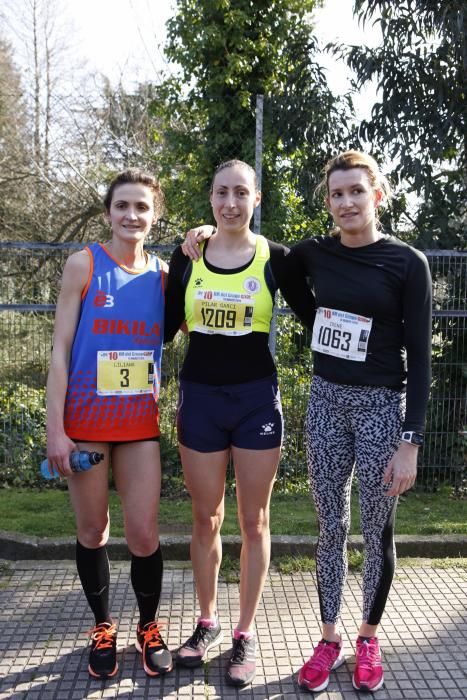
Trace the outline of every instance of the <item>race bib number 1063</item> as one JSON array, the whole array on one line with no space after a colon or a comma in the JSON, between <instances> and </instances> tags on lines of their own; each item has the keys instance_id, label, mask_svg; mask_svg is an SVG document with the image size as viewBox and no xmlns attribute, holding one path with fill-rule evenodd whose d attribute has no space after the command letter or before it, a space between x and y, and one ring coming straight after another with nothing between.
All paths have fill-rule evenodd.
<instances>
[{"instance_id":1,"label":"race bib number 1063","mask_svg":"<svg viewBox=\"0 0 467 700\"><path fill-rule=\"evenodd\" d=\"M321 307L318 307L313 328L312 342L311 346L314 351L353 361L365 361L367 354L367 350L373 319L343 311Z\"/></svg>"}]
</instances>

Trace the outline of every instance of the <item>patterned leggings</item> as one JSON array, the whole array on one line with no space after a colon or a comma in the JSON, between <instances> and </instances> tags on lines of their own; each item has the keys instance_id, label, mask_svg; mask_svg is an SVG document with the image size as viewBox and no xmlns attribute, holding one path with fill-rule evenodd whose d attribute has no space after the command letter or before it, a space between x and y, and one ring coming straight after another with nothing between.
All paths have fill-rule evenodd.
<instances>
[{"instance_id":1,"label":"patterned leggings","mask_svg":"<svg viewBox=\"0 0 467 700\"><path fill-rule=\"evenodd\" d=\"M384 471L399 445L405 408L405 394L386 388L334 384L316 376L313 378L306 420L306 441L308 468L312 492L319 519L319 537L317 551L317 576L322 623L335 624L340 616L343 589L347 571L347 538L350 522L350 495L354 464L358 479L361 522L365 551L363 575L363 621L373 625L380 622L393 578L395 563L394 534L394 522L397 498L385 496L388 487L382 481Z\"/></svg>"}]
</instances>

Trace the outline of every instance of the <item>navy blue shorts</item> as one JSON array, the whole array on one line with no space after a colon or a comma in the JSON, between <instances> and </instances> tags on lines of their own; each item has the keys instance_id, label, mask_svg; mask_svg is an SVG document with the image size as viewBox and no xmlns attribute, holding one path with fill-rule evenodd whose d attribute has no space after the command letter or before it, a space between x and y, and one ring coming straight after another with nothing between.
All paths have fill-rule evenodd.
<instances>
[{"instance_id":1,"label":"navy blue shorts","mask_svg":"<svg viewBox=\"0 0 467 700\"><path fill-rule=\"evenodd\" d=\"M225 450L232 446L245 449L260 450L274 448L282 445L283 421L281 400L276 375L258 380L234 385L214 386L182 380L180 382L177 416L178 441L186 447L201 452L213 452Z\"/></svg>"}]
</instances>

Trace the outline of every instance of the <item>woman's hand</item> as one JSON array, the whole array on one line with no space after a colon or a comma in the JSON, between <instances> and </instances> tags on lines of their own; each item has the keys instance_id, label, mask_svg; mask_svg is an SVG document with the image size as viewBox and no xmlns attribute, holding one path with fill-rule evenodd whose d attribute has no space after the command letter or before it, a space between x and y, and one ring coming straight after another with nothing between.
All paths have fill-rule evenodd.
<instances>
[{"instance_id":1,"label":"woman's hand","mask_svg":"<svg viewBox=\"0 0 467 700\"><path fill-rule=\"evenodd\" d=\"M73 473L70 464L70 454L78 449L77 445L64 433L57 433L47 430L47 457L49 465L49 469L52 473L54 467L61 477L68 477Z\"/></svg>"},{"instance_id":2,"label":"woman's hand","mask_svg":"<svg viewBox=\"0 0 467 700\"><path fill-rule=\"evenodd\" d=\"M385 495L389 496L396 496L402 494L413 486L415 482L417 473L417 465L418 447L406 442L402 442L390 461L384 473L383 482L386 484L393 483Z\"/></svg>"},{"instance_id":3,"label":"woman's hand","mask_svg":"<svg viewBox=\"0 0 467 700\"><path fill-rule=\"evenodd\" d=\"M216 233L216 228L209 225L201 225L201 226L191 229L187 232L185 240L181 247L183 253L191 259L196 261L201 257L201 253L199 243L209 238Z\"/></svg>"}]
</instances>

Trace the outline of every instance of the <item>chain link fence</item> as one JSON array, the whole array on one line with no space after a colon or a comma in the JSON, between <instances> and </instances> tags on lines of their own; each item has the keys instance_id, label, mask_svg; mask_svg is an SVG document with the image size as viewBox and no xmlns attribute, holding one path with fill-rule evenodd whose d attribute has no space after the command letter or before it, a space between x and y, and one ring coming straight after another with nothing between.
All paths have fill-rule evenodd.
<instances>
[{"instance_id":1,"label":"chain link fence","mask_svg":"<svg viewBox=\"0 0 467 700\"><path fill-rule=\"evenodd\" d=\"M27 485L36 482L38 466L45 453L45 385L52 339L54 310L61 274L66 257L81 244L54 244L0 243L0 261L3 272L0 282L0 475L1 483ZM448 482L460 491L465 485L466 474L467 378L467 311L466 306L467 252L447 251L426 251L432 272L434 289L433 324L433 381L427 421L426 444L420 455L419 485L434 491L441 482ZM303 435L303 425L312 370L311 339L286 306L277 305L270 344L277 364L283 404L286 432L278 479L283 491L306 481L306 466ZM179 333L176 340L164 349L163 360L161 402L161 445L165 474L180 475L175 423L179 371L185 351L185 338ZM170 256L172 245L151 248L167 261Z\"/></svg>"}]
</instances>

